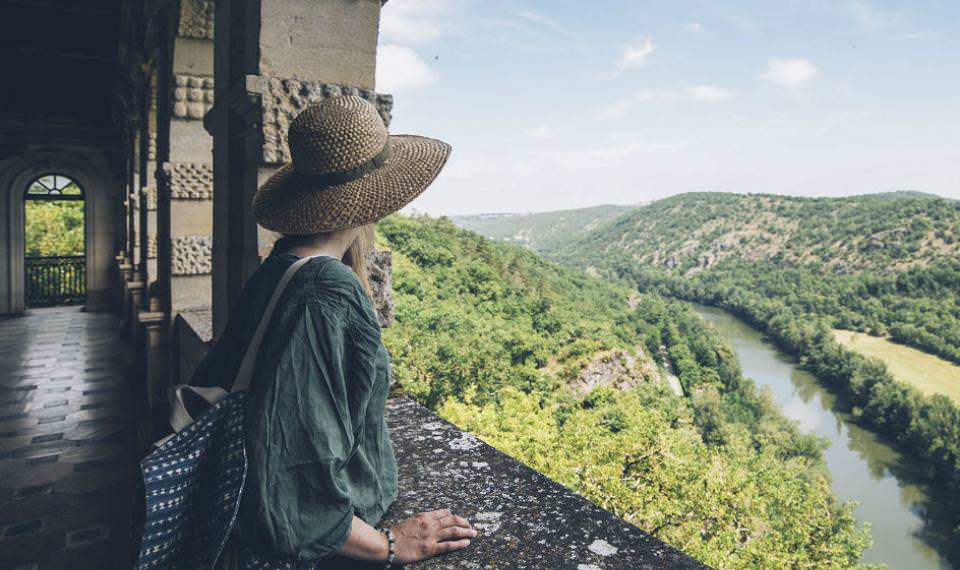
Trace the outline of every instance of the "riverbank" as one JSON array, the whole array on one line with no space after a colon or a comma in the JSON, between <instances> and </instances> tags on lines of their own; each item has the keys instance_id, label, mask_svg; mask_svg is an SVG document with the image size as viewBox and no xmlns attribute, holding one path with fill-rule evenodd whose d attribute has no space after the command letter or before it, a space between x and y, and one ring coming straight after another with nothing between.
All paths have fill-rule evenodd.
<instances>
[{"instance_id":1,"label":"riverbank","mask_svg":"<svg viewBox=\"0 0 960 570\"><path fill-rule=\"evenodd\" d=\"M802 367L797 359L780 349L760 331L722 309L693 303L694 310L728 342L737 354L745 376L754 380L759 387L768 389L785 414L797 422L801 430L827 439L831 445L824 451L824 458L832 476L831 487L840 501L858 501L855 513L859 521L870 523L875 545L864 553L864 563L886 563L890 569L943 570L952 567L948 561L951 519L942 508L944 490L931 487L923 474L912 469L912 461L882 437L861 427L849 412L849 405L824 382Z\"/></svg>"},{"instance_id":2,"label":"riverbank","mask_svg":"<svg viewBox=\"0 0 960 570\"><path fill-rule=\"evenodd\" d=\"M802 366L828 385L848 404L851 415L861 426L891 439L899 450L911 456L913 465L930 481L941 484L947 489L942 502L952 514L951 530L946 540L951 546L950 557L956 565L960 557L960 409L943 395L925 396L915 388L897 381L881 362L866 358L843 347L833 339L831 319L802 311L779 297L771 297L739 285L703 278L691 279L650 271L623 274L620 279L630 279L642 291L653 291L669 296L725 309L767 335L788 353L799 359Z\"/></svg>"},{"instance_id":3,"label":"riverbank","mask_svg":"<svg viewBox=\"0 0 960 570\"><path fill-rule=\"evenodd\" d=\"M864 356L881 360L887 367L890 373L899 381L913 386L927 396L941 394L951 399L955 405L960 405L960 366L936 356L906 345L895 342L885 338L854 331L835 329L833 333L835 340L843 346Z\"/></svg>"}]
</instances>

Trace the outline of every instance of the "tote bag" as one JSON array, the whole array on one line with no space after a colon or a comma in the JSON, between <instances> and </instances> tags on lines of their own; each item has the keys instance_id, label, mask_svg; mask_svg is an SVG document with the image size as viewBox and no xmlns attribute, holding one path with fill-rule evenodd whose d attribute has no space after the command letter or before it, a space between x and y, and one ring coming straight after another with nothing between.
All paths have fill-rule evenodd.
<instances>
[{"instance_id":1,"label":"tote bag","mask_svg":"<svg viewBox=\"0 0 960 570\"><path fill-rule=\"evenodd\" d=\"M169 570L213 570L221 556L237 516L247 470L243 424L245 405L258 350L282 292L297 271L314 256L306 256L296 261L286 270L274 291L247 349L229 393L222 388L178 385L171 389L171 425L175 433L153 444L153 449L140 463L144 492L145 513L137 565L138 570L158 569ZM194 419L188 411L186 400L201 398L210 406Z\"/></svg>"}]
</instances>

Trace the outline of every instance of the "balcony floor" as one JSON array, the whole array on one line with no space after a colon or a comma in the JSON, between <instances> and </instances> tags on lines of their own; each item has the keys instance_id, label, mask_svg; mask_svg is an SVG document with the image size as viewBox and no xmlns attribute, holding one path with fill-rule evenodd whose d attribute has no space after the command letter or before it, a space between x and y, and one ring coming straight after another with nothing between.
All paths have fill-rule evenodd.
<instances>
[{"instance_id":1,"label":"balcony floor","mask_svg":"<svg viewBox=\"0 0 960 570\"><path fill-rule=\"evenodd\" d=\"M136 481L137 473L130 397L124 383L123 350L116 318L108 314L85 313L79 306L31 310L26 317L0 320L0 567L6 570L108 569L129 567L132 506L131 481Z\"/></svg>"}]
</instances>

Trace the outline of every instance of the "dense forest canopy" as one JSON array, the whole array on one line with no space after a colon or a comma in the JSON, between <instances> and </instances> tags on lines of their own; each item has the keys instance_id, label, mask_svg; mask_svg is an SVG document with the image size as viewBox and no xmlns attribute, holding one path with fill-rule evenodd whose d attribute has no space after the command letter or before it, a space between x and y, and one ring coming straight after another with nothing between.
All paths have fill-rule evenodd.
<instances>
[{"instance_id":1,"label":"dense forest canopy","mask_svg":"<svg viewBox=\"0 0 960 570\"><path fill-rule=\"evenodd\" d=\"M860 554L870 544L869 529L856 523L853 504L840 505L832 494L822 455L825 441L802 433L781 415L770 397L742 376L735 354L682 303L612 284L554 264L521 247L491 241L443 220L393 216L378 223L379 244L393 251L396 324L384 330L399 388L454 422L643 529L717 568L859 567ZM675 373L683 392L675 396L666 380Z\"/></svg>"}]
</instances>

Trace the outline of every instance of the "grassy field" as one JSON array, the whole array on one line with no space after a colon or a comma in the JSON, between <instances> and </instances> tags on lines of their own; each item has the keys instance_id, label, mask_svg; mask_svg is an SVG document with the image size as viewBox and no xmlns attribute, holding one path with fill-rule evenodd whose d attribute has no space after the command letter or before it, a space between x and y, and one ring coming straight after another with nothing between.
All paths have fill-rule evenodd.
<instances>
[{"instance_id":1,"label":"grassy field","mask_svg":"<svg viewBox=\"0 0 960 570\"><path fill-rule=\"evenodd\" d=\"M840 344L865 356L878 358L884 362L896 379L914 386L925 394L943 394L952 399L955 403L960 404L960 367L947 361L919 350L878 337L874 337L863 333L844 330L834 330L834 337Z\"/></svg>"}]
</instances>

